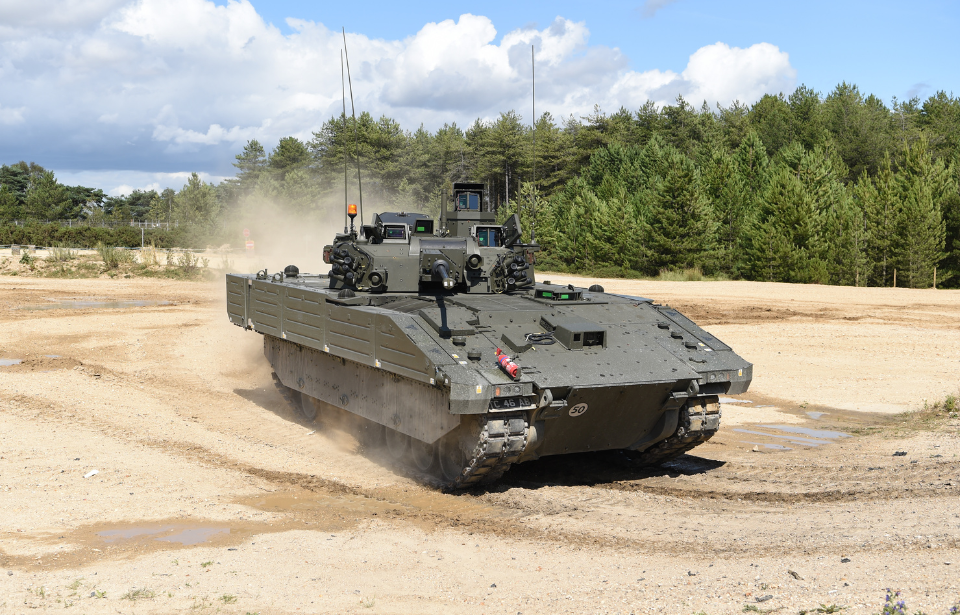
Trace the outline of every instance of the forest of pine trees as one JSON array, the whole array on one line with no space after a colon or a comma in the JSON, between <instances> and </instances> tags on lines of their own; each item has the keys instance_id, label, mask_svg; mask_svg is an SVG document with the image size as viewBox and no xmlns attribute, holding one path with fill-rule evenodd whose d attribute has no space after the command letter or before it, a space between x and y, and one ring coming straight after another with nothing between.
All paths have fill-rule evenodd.
<instances>
[{"instance_id":1,"label":"forest of pine trees","mask_svg":"<svg viewBox=\"0 0 960 615\"><path fill-rule=\"evenodd\" d=\"M455 181L485 181L491 206L502 218L519 211L526 229L543 248L541 265L566 271L649 275L698 267L704 274L754 280L869 286L892 286L895 269L898 286L920 287L960 285L960 99L942 92L923 100L883 102L844 82L826 96L802 86L789 95L766 96L752 106L694 107L680 97L675 104L606 113L597 108L589 116L559 120L546 112L531 127L514 110L464 128L452 124L435 130L406 130L389 117L330 118L307 142L287 136L270 151L251 140L236 157L237 176L214 187L194 176L181 191L143 192L112 199L93 189L60 186L47 170L23 163L0 168L0 220L103 216L173 220L207 229L210 236L233 241L264 201L292 216L316 217L343 204L345 156L350 201L357 201L357 170L354 154L358 154L365 212L387 209L438 211L441 191Z\"/></svg>"}]
</instances>

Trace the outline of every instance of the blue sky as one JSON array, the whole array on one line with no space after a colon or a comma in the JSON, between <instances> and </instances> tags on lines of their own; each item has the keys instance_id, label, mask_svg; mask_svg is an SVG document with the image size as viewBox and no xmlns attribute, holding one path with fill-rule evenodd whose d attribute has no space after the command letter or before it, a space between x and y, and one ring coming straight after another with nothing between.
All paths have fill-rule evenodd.
<instances>
[{"instance_id":1,"label":"blue sky","mask_svg":"<svg viewBox=\"0 0 960 615\"><path fill-rule=\"evenodd\" d=\"M559 16L588 25L591 44L621 48L635 71L656 68L681 71L694 50L721 41L738 48L761 42L770 42L788 53L801 81L825 94L842 81L855 82L862 91L876 94L885 100L931 95L939 89L953 90L960 72L956 59L960 52L956 35L960 27L960 3L945 1L807 1L801 2L670 0L655 2L575 2L566 0L521 3L496 0L482 3L427 1L412 3L371 3L375 8L358 17L356 4L279 0L255 4L264 18L281 27L289 15L323 22L334 28L341 26L380 38L402 38L413 35L427 22L456 18L465 12L488 16L502 33L531 24L542 26Z\"/></svg>"},{"instance_id":2,"label":"blue sky","mask_svg":"<svg viewBox=\"0 0 960 615\"><path fill-rule=\"evenodd\" d=\"M956 60L960 9L949 1L888 2L708 2L700 0L640 0L636 2L485 2L351 3L243 0L38 0L28 3L0 0L0 163L32 160L55 170L61 181L101 187L116 195L137 188L180 187L191 170L213 180L232 174L231 161L247 140L255 137L270 148L284 135L306 138L339 109L339 29L346 26L359 108L398 119L405 128L434 128L453 120L462 126L516 108L529 121L529 47L537 47L538 109L559 116L587 114L595 103L608 111L639 108L647 98L664 105L682 94L695 103L754 102L765 93L789 92L802 83L826 94L844 79L887 101L958 90Z\"/></svg>"}]
</instances>

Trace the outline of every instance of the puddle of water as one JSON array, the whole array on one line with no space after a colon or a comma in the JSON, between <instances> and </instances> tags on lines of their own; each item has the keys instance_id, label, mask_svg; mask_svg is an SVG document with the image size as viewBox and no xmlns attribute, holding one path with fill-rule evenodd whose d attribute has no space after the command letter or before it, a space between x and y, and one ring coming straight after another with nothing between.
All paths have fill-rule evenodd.
<instances>
[{"instance_id":1,"label":"puddle of water","mask_svg":"<svg viewBox=\"0 0 960 615\"><path fill-rule=\"evenodd\" d=\"M741 441L741 443L757 446L769 449L777 450L781 450L788 451L793 449L779 444L773 443L762 443L745 441Z\"/></svg>"},{"instance_id":2,"label":"puddle of water","mask_svg":"<svg viewBox=\"0 0 960 615\"><path fill-rule=\"evenodd\" d=\"M117 540L135 538L141 536L159 534L170 530L174 526L162 526L154 528L136 527L124 529L102 531L97 534L102 537L108 542L113 542Z\"/></svg>"},{"instance_id":3,"label":"puddle of water","mask_svg":"<svg viewBox=\"0 0 960 615\"><path fill-rule=\"evenodd\" d=\"M785 435L773 434L765 432L736 428L735 432L753 435L757 435L784 440L789 443L814 447L826 444L830 444L831 440L822 440Z\"/></svg>"},{"instance_id":4,"label":"puddle of water","mask_svg":"<svg viewBox=\"0 0 960 615\"><path fill-rule=\"evenodd\" d=\"M842 432L836 431L816 429L792 425L759 425L759 427L781 431L789 433L798 434L815 438L838 439L851 437L850 435Z\"/></svg>"},{"instance_id":5,"label":"puddle of water","mask_svg":"<svg viewBox=\"0 0 960 615\"><path fill-rule=\"evenodd\" d=\"M719 404L752 404L753 402L749 400L745 400L725 397L719 397Z\"/></svg>"},{"instance_id":6,"label":"puddle of water","mask_svg":"<svg viewBox=\"0 0 960 615\"><path fill-rule=\"evenodd\" d=\"M55 359L57 358L61 358L61 355L43 355L44 357L49 358Z\"/></svg>"},{"instance_id":7,"label":"puddle of water","mask_svg":"<svg viewBox=\"0 0 960 615\"><path fill-rule=\"evenodd\" d=\"M158 538L155 540L166 542L176 542L185 545L193 545L205 542L215 535L223 533L230 534L230 528L189 528L172 535Z\"/></svg>"},{"instance_id":8,"label":"puddle of water","mask_svg":"<svg viewBox=\"0 0 960 615\"><path fill-rule=\"evenodd\" d=\"M814 420L819 420L820 418L829 413L819 412L809 411L805 413L809 417Z\"/></svg>"},{"instance_id":9,"label":"puddle of water","mask_svg":"<svg viewBox=\"0 0 960 615\"><path fill-rule=\"evenodd\" d=\"M158 300L104 300L100 301L90 300L57 300L47 305L41 305L27 306L20 309L31 311L61 309L121 309L126 308L171 305L171 302Z\"/></svg>"},{"instance_id":10,"label":"puddle of water","mask_svg":"<svg viewBox=\"0 0 960 615\"><path fill-rule=\"evenodd\" d=\"M185 545L195 545L206 541L215 535L223 533L230 534L230 528L224 527L196 527L177 525L165 525L152 527L133 527L121 529L101 531L97 533L107 542L115 542L119 540L126 540L143 537L150 537L154 540L165 542L175 542Z\"/></svg>"},{"instance_id":11,"label":"puddle of water","mask_svg":"<svg viewBox=\"0 0 960 615\"><path fill-rule=\"evenodd\" d=\"M20 359L4 359L0 358L0 367L11 366L20 364L23 361Z\"/></svg>"}]
</instances>

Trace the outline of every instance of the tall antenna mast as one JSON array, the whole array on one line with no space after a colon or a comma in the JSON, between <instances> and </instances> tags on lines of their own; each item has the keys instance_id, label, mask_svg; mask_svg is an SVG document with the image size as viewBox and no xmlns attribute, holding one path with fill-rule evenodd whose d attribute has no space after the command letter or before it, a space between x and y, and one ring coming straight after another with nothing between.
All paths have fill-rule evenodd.
<instances>
[{"instance_id":1,"label":"tall antenna mast","mask_svg":"<svg viewBox=\"0 0 960 615\"><path fill-rule=\"evenodd\" d=\"M537 161L536 157L537 153L536 144L536 129L537 119L535 109L535 66L534 45L531 46L532 93L532 114L533 136L533 190L531 196L533 202L532 209L531 236L531 243L535 243L536 202L537 190L537 178L536 169Z\"/></svg>"},{"instance_id":2,"label":"tall antenna mast","mask_svg":"<svg viewBox=\"0 0 960 615\"><path fill-rule=\"evenodd\" d=\"M341 50L341 74L342 96L343 108L344 134L344 145L343 149L344 163L344 235L348 232L347 220L348 200L348 160L346 144L346 139L347 121L345 109L345 104L346 94L345 90L344 57L343 50Z\"/></svg>"},{"instance_id":3,"label":"tall antenna mast","mask_svg":"<svg viewBox=\"0 0 960 615\"><path fill-rule=\"evenodd\" d=\"M352 80L350 71L349 60L345 36L345 29L342 27L342 32L344 44L344 55L346 62L348 84L350 92L352 116L353 120L355 136L355 152L357 167L358 193L359 213L361 221L361 225L363 224L362 205L362 185L360 172L359 149L359 141L352 87Z\"/></svg>"}]
</instances>

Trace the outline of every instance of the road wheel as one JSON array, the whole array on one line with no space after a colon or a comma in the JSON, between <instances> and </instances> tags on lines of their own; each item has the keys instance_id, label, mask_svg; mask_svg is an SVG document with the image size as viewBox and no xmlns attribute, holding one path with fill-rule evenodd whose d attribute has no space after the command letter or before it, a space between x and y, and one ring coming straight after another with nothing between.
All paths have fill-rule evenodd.
<instances>
[{"instance_id":1,"label":"road wheel","mask_svg":"<svg viewBox=\"0 0 960 615\"><path fill-rule=\"evenodd\" d=\"M320 413L320 406L322 402L311 396L299 392L300 400L300 410L305 419L312 422L316 421Z\"/></svg>"},{"instance_id":2,"label":"road wheel","mask_svg":"<svg viewBox=\"0 0 960 615\"><path fill-rule=\"evenodd\" d=\"M358 440L362 448L366 451L375 451L381 448L384 444L385 434L387 428L373 421L362 419L360 420L356 430Z\"/></svg>"},{"instance_id":3,"label":"road wheel","mask_svg":"<svg viewBox=\"0 0 960 615\"><path fill-rule=\"evenodd\" d=\"M414 438L410 438L410 447L414 464L418 469L425 472L431 468L436 457L436 450L434 445L426 443Z\"/></svg>"},{"instance_id":4,"label":"road wheel","mask_svg":"<svg viewBox=\"0 0 960 615\"><path fill-rule=\"evenodd\" d=\"M398 460L402 459L408 451L410 438L398 431L388 428L385 435L386 447L389 454L393 459Z\"/></svg>"},{"instance_id":5,"label":"road wheel","mask_svg":"<svg viewBox=\"0 0 960 615\"><path fill-rule=\"evenodd\" d=\"M440 439L437 446L440 470L445 481L452 484L459 478L466 462L466 457L461 448L458 434L459 428L452 433Z\"/></svg>"}]
</instances>

